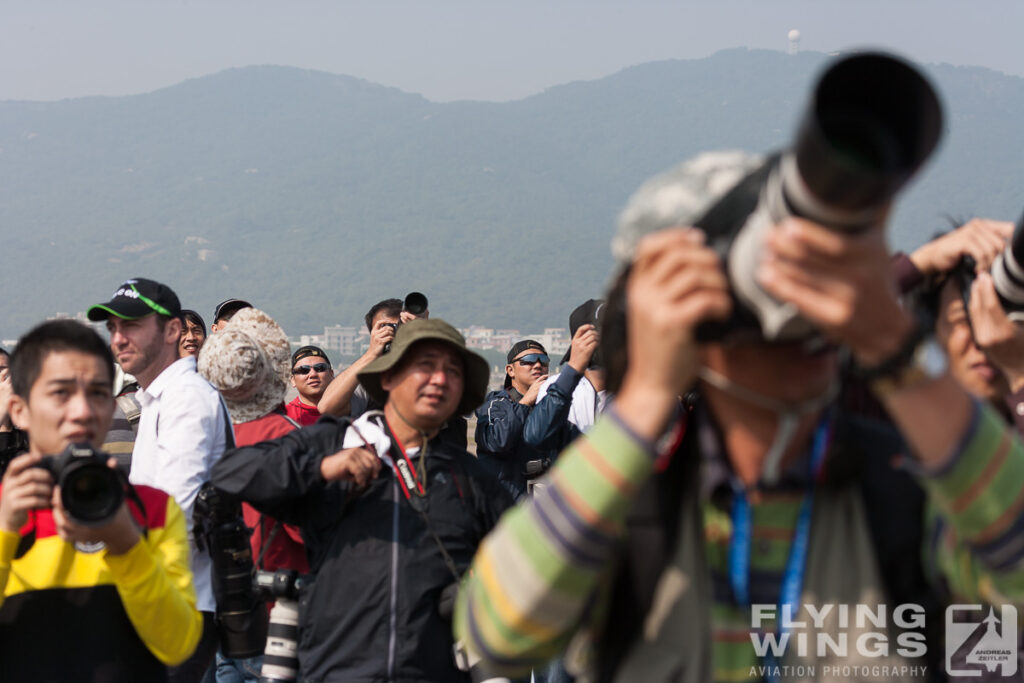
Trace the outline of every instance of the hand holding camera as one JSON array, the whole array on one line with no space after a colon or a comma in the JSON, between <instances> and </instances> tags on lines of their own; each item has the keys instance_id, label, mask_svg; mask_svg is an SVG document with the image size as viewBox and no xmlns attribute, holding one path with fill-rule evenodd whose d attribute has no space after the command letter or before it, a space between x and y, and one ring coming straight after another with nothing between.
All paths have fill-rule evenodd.
<instances>
[{"instance_id":1,"label":"hand holding camera","mask_svg":"<svg viewBox=\"0 0 1024 683\"><path fill-rule=\"evenodd\" d=\"M397 331L398 323L393 323L382 321L377 324L371 335L370 342L370 351L374 358L381 356L388 351Z\"/></svg>"},{"instance_id":2,"label":"hand holding camera","mask_svg":"<svg viewBox=\"0 0 1024 683\"><path fill-rule=\"evenodd\" d=\"M704 244L703 232L690 228L676 228L653 233L640 240L626 287L627 339L629 366L616 402L617 409L625 420L644 437L654 440L658 438L678 400L694 379L697 368L695 329L704 320L722 320L728 317L732 308L728 284L719 255Z\"/></svg>"},{"instance_id":3,"label":"hand holding camera","mask_svg":"<svg viewBox=\"0 0 1024 683\"><path fill-rule=\"evenodd\" d=\"M956 268L965 255L971 257L978 271L989 269L995 259L1003 250L1014 229L1013 223L986 219L975 218L956 229L921 246L909 256L916 268L924 275L944 274Z\"/></svg>"},{"instance_id":4,"label":"hand holding camera","mask_svg":"<svg viewBox=\"0 0 1024 683\"><path fill-rule=\"evenodd\" d=\"M12 459L3 478L3 488L0 497L0 529L16 534L28 522L28 510L46 508L50 506L54 488L53 478L47 471L37 467L43 456L32 454L23 454Z\"/></svg>"},{"instance_id":5,"label":"hand holding camera","mask_svg":"<svg viewBox=\"0 0 1024 683\"><path fill-rule=\"evenodd\" d=\"M61 538L70 543L104 543L111 554L122 554L131 549L140 538L138 530L125 504L122 476L116 471L116 460L96 451L87 445L71 444L62 454L55 456L25 454L12 459L3 481L3 494L0 498L0 528L17 534L28 520L28 510L52 508L55 525Z\"/></svg>"},{"instance_id":6,"label":"hand holding camera","mask_svg":"<svg viewBox=\"0 0 1024 683\"><path fill-rule=\"evenodd\" d=\"M978 274L971 286L968 312L975 343L1004 374L1013 394L1024 387L1024 329L1010 320L1003 309L991 275L987 271Z\"/></svg>"},{"instance_id":7,"label":"hand holding camera","mask_svg":"<svg viewBox=\"0 0 1024 683\"><path fill-rule=\"evenodd\" d=\"M580 373L584 372L590 365L591 360L598 347L600 337L597 328L592 324L585 324L578 329L571 342L571 352L568 364Z\"/></svg>"},{"instance_id":8,"label":"hand holding camera","mask_svg":"<svg viewBox=\"0 0 1024 683\"><path fill-rule=\"evenodd\" d=\"M892 277L882 226L857 234L843 233L803 219L789 218L774 227L766 239L765 250L757 275L760 285L779 300L791 304L831 340L849 346L856 360L864 367L873 367L890 357L913 330L913 320L900 306Z\"/></svg>"}]
</instances>

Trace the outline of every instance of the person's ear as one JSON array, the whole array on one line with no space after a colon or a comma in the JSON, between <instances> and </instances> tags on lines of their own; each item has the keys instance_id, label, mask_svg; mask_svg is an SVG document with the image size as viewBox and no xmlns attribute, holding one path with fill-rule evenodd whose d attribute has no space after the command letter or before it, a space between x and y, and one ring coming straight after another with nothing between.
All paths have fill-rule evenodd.
<instances>
[{"instance_id":1,"label":"person's ear","mask_svg":"<svg viewBox=\"0 0 1024 683\"><path fill-rule=\"evenodd\" d=\"M394 385L393 381L394 375L391 369L381 374L380 381L382 389L386 392L390 392Z\"/></svg>"},{"instance_id":2,"label":"person's ear","mask_svg":"<svg viewBox=\"0 0 1024 683\"><path fill-rule=\"evenodd\" d=\"M182 321L178 318L172 318L165 324L165 338L169 341L173 340L175 344L180 340L182 333Z\"/></svg>"},{"instance_id":3,"label":"person's ear","mask_svg":"<svg viewBox=\"0 0 1024 683\"><path fill-rule=\"evenodd\" d=\"M8 407L8 415L10 416L12 424L17 428L24 431L28 431L29 420L30 416L28 403L20 396L14 393L10 399Z\"/></svg>"}]
</instances>

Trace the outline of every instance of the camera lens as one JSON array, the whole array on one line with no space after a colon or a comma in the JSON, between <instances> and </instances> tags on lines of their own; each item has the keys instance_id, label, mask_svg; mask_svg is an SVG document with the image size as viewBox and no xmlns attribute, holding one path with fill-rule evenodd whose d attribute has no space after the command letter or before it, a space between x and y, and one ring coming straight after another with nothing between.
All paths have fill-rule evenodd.
<instances>
[{"instance_id":1,"label":"camera lens","mask_svg":"<svg viewBox=\"0 0 1024 683\"><path fill-rule=\"evenodd\" d=\"M71 463L63 472L60 481L62 503L69 514L76 522L86 525L100 525L105 523L116 513L124 499L123 489L116 472L107 466L94 462Z\"/></svg>"}]
</instances>

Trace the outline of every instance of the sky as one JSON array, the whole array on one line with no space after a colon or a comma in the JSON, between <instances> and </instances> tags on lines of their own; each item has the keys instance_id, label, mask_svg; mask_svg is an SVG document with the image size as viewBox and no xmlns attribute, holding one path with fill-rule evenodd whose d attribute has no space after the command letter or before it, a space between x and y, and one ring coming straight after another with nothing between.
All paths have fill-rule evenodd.
<instances>
[{"instance_id":1,"label":"sky","mask_svg":"<svg viewBox=\"0 0 1024 683\"><path fill-rule=\"evenodd\" d=\"M785 50L790 29L800 30L800 49L823 52L865 46L888 48L918 61L984 66L1024 78L1024 0L629 0L512 0L274 0L0 0L0 100L50 100L91 95L122 95L146 92L232 67L260 64L287 65L349 75L423 95L436 102L463 99L502 101L518 99L562 83L603 77L632 65L656 60L702 58L724 48L745 47Z\"/></svg>"}]
</instances>

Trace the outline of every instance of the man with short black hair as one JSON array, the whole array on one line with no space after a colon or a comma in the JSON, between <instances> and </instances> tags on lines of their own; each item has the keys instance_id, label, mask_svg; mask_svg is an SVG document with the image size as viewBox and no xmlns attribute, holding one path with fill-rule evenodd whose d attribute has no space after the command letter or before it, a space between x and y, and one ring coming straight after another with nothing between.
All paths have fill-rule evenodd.
<instances>
[{"instance_id":1,"label":"man with short black hair","mask_svg":"<svg viewBox=\"0 0 1024 683\"><path fill-rule=\"evenodd\" d=\"M291 365L291 383L299 395L286 405L287 415L304 427L313 424L319 419L321 414L317 406L324 393L334 378L333 370L329 359L323 349L309 344L296 350L292 356Z\"/></svg>"},{"instance_id":2,"label":"man with short black hair","mask_svg":"<svg viewBox=\"0 0 1024 683\"><path fill-rule=\"evenodd\" d=\"M252 304L247 301L235 298L229 298L219 303L215 308L211 329L211 333L215 333L220 329L240 310L247 308L251 308Z\"/></svg>"},{"instance_id":3,"label":"man with short black hair","mask_svg":"<svg viewBox=\"0 0 1024 683\"><path fill-rule=\"evenodd\" d=\"M415 320L400 327L392 349L360 372L359 381L384 410L368 412L352 423L325 415L318 423L274 440L230 451L214 466L212 483L278 520L301 525L316 580L300 588L299 648L300 680L340 680L469 681L468 675L455 668L450 623L444 607L480 540L512 502L510 496L471 454L436 437L442 426L454 415L472 411L484 397L489 374L488 362L468 349L460 333L442 320Z\"/></svg>"},{"instance_id":4,"label":"man with short black hair","mask_svg":"<svg viewBox=\"0 0 1024 683\"><path fill-rule=\"evenodd\" d=\"M383 355L393 340L400 324L403 305L401 300L393 298L383 300L372 306L367 313L364 319L370 334L370 345L362 356L338 374L325 391L318 405L319 413L340 416L350 415L356 418L367 409L368 397L359 385L358 372Z\"/></svg>"},{"instance_id":5,"label":"man with short black hair","mask_svg":"<svg viewBox=\"0 0 1024 683\"><path fill-rule=\"evenodd\" d=\"M132 458L130 478L132 482L161 488L173 495L191 525L193 506L200 487L209 477L210 466L221 456L231 435L228 414L217 391L196 372L196 357L179 358L178 345L181 332L181 307L177 296L168 286L148 279L134 278L121 285L108 302L91 307L86 314L94 322L105 321L110 335L110 347L123 370L135 376L141 388L136 395L142 410ZM193 657L169 673L172 680L198 681L213 661L217 640L213 616L215 606L211 583L211 560L207 550L200 551L193 543L191 549L192 566L199 608L205 617L203 638Z\"/></svg>"},{"instance_id":6,"label":"man with short black hair","mask_svg":"<svg viewBox=\"0 0 1024 683\"><path fill-rule=\"evenodd\" d=\"M506 373L503 388L489 393L481 407L476 410L477 422L475 436L478 458L493 471L516 500L527 492L527 480L542 476L558 451L547 449L538 449L523 441L523 430L527 419L536 402L539 389L546 378L550 360L543 346L535 340L525 339L514 344L507 355Z\"/></svg>"},{"instance_id":7,"label":"man with short black hair","mask_svg":"<svg viewBox=\"0 0 1024 683\"><path fill-rule=\"evenodd\" d=\"M28 452L13 459L3 479L0 502L0 666L5 681L166 681L166 667L185 660L197 646L202 628L187 560L187 534L184 516L175 501L164 492L145 486L134 486L110 518L88 524L76 520L64 505L73 499L43 464L72 444L100 448L113 415L113 359L102 339L82 324L67 320L45 322L21 338L12 360L13 395L3 409L28 436Z\"/></svg>"}]
</instances>

